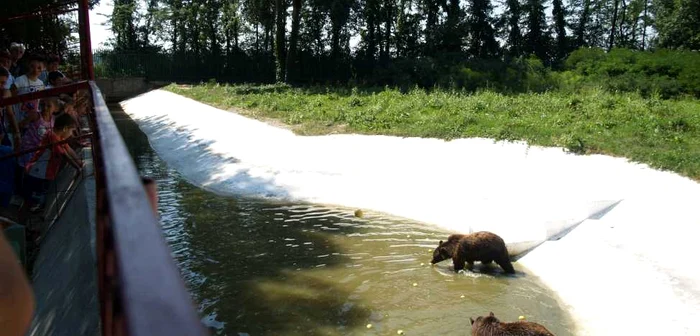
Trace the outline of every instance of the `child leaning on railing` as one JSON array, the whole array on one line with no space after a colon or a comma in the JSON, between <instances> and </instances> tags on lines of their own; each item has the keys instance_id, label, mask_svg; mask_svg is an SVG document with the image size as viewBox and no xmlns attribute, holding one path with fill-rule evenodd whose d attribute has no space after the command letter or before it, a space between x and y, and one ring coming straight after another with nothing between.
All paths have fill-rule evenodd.
<instances>
[{"instance_id":1,"label":"child leaning on railing","mask_svg":"<svg viewBox=\"0 0 700 336\"><path fill-rule=\"evenodd\" d=\"M66 161L80 172L83 166L83 163L67 143L55 144L70 137L75 127L75 122L71 116L67 114L60 114L54 121L53 131L47 134L41 142L40 147L44 147L36 152L26 166L26 172L22 189L24 202L19 211L19 219L20 223L26 222L27 210L36 205L36 196L42 197L46 192L48 188L48 184L55 179L65 159Z\"/></svg>"}]
</instances>

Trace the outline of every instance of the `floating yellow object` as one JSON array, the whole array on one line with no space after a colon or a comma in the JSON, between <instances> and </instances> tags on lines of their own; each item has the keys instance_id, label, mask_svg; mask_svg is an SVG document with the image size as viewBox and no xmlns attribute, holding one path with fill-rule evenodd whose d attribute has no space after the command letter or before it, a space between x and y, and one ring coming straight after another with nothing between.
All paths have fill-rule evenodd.
<instances>
[{"instance_id":1,"label":"floating yellow object","mask_svg":"<svg viewBox=\"0 0 700 336\"><path fill-rule=\"evenodd\" d=\"M525 316L519 316L519 318L517 319L521 320L525 320Z\"/></svg>"},{"instance_id":2,"label":"floating yellow object","mask_svg":"<svg viewBox=\"0 0 700 336\"><path fill-rule=\"evenodd\" d=\"M415 287L419 285L417 283L413 283L414 288Z\"/></svg>"},{"instance_id":3,"label":"floating yellow object","mask_svg":"<svg viewBox=\"0 0 700 336\"><path fill-rule=\"evenodd\" d=\"M461 295L460 298L465 298L465 295Z\"/></svg>"},{"instance_id":4,"label":"floating yellow object","mask_svg":"<svg viewBox=\"0 0 700 336\"><path fill-rule=\"evenodd\" d=\"M372 327L372 324L367 324L366 328L369 329L373 328Z\"/></svg>"},{"instance_id":5,"label":"floating yellow object","mask_svg":"<svg viewBox=\"0 0 700 336\"><path fill-rule=\"evenodd\" d=\"M402 330L398 330L397 333L399 335L403 335L404 333L404 331Z\"/></svg>"},{"instance_id":6,"label":"floating yellow object","mask_svg":"<svg viewBox=\"0 0 700 336\"><path fill-rule=\"evenodd\" d=\"M363 211L359 209L356 209L354 213L355 217L362 218L363 216Z\"/></svg>"},{"instance_id":7,"label":"floating yellow object","mask_svg":"<svg viewBox=\"0 0 700 336\"><path fill-rule=\"evenodd\" d=\"M408 235L405 237L409 238L412 236Z\"/></svg>"},{"instance_id":8,"label":"floating yellow object","mask_svg":"<svg viewBox=\"0 0 700 336\"><path fill-rule=\"evenodd\" d=\"M426 264L422 263L419 265L423 266Z\"/></svg>"}]
</instances>

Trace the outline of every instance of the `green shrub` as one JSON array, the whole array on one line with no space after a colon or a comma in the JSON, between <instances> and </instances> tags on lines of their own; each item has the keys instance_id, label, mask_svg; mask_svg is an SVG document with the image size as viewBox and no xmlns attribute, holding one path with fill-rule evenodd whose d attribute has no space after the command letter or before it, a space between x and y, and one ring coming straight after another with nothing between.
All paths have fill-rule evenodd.
<instances>
[{"instance_id":1,"label":"green shrub","mask_svg":"<svg viewBox=\"0 0 700 336\"><path fill-rule=\"evenodd\" d=\"M607 53L601 49L591 48L583 48L573 52L565 62L568 71L559 78L565 78L564 85L569 87L579 88L587 84L595 84L613 92L637 92L646 97L656 94L665 99L686 95L700 97L700 53L691 51L658 50L651 52L626 49L614 49Z\"/></svg>"}]
</instances>

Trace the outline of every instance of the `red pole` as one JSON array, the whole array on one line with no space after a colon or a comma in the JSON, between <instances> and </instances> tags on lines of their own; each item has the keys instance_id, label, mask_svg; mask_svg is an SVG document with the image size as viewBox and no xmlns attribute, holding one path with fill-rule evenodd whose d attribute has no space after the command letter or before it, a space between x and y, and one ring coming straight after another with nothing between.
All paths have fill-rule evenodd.
<instances>
[{"instance_id":1,"label":"red pole","mask_svg":"<svg viewBox=\"0 0 700 336\"><path fill-rule=\"evenodd\" d=\"M79 30L81 49L81 69L86 80L94 80L94 73L92 52L89 21L89 7L88 0L80 0L79 5Z\"/></svg>"}]
</instances>

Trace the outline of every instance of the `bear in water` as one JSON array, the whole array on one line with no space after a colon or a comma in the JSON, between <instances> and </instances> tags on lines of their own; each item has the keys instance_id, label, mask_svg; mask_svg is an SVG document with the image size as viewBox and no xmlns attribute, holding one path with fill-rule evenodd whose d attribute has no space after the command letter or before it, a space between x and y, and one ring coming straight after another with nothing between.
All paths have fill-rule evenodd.
<instances>
[{"instance_id":1,"label":"bear in water","mask_svg":"<svg viewBox=\"0 0 700 336\"><path fill-rule=\"evenodd\" d=\"M471 336L555 336L542 325L535 323L522 321L507 323L500 322L494 315L492 311L488 316L480 316L475 320L470 317L471 325Z\"/></svg>"},{"instance_id":2,"label":"bear in water","mask_svg":"<svg viewBox=\"0 0 700 336\"><path fill-rule=\"evenodd\" d=\"M507 273L511 274L516 273L510 261L508 251L502 238L491 232L483 231L465 235L459 234L450 235L446 242L440 241L438 247L434 250L431 264L435 264L452 257L455 272L464 269L465 263L468 263L468 268L472 269L474 261L479 261L483 264L488 264L494 261Z\"/></svg>"}]
</instances>

